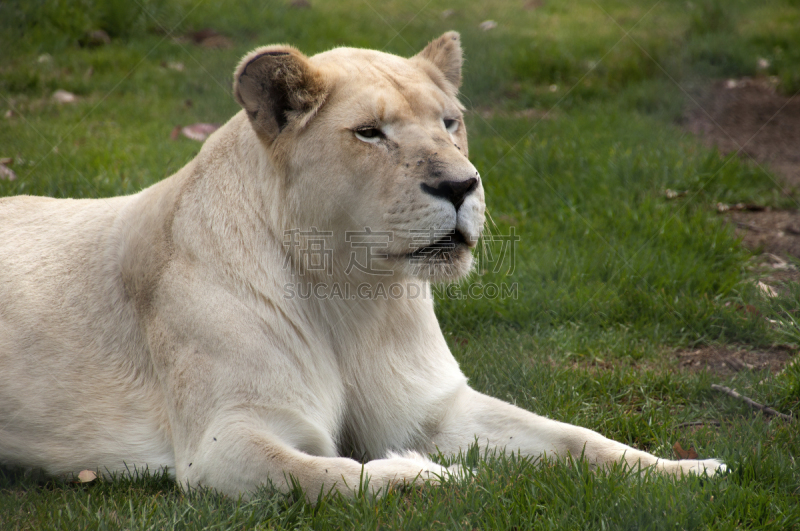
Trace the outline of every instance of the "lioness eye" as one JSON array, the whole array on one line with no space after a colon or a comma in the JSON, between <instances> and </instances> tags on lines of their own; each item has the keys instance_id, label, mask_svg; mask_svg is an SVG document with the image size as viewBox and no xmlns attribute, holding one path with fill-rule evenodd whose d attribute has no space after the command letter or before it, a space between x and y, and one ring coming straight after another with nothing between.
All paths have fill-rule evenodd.
<instances>
[{"instance_id":1,"label":"lioness eye","mask_svg":"<svg viewBox=\"0 0 800 531\"><path fill-rule=\"evenodd\" d=\"M360 140L371 143L375 143L379 141L384 136L381 130L377 128L373 127L358 129L354 131L356 137Z\"/></svg>"},{"instance_id":2,"label":"lioness eye","mask_svg":"<svg viewBox=\"0 0 800 531\"><path fill-rule=\"evenodd\" d=\"M444 119L443 121L446 129L448 132L452 134L456 132L458 128L459 124L458 120L452 119Z\"/></svg>"}]
</instances>

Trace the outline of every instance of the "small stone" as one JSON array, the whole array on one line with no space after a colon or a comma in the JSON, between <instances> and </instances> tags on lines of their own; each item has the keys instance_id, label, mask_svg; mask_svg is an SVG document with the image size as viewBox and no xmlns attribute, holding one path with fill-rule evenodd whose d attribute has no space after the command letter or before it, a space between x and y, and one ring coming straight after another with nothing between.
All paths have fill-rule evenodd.
<instances>
[{"instance_id":1,"label":"small stone","mask_svg":"<svg viewBox=\"0 0 800 531\"><path fill-rule=\"evenodd\" d=\"M78 480L82 483L88 483L93 481L97 478L97 474L90 470L82 470L78 475Z\"/></svg>"},{"instance_id":2,"label":"small stone","mask_svg":"<svg viewBox=\"0 0 800 531\"><path fill-rule=\"evenodd\" d=\"M64 90L58 89L60 90L56 90L52 97L56 102L64 104L70 103L74 103L78 99L74 94Z\"/></svg>"}]
</instances>

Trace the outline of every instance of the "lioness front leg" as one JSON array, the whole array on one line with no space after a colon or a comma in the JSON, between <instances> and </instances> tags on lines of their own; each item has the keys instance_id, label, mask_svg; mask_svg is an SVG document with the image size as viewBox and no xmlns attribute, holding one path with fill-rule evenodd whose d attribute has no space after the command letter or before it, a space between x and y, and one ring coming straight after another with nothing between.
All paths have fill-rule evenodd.
<instances>
[{"instance_id":1,"label":"lioness front leg","mask_svg":"<svg viewBox=\"0 0 800 531\"><path fill-rule=\"evenodd\" d=\"M208 486L230 495L249 495L260 486L271 484L282 492L291 491L293 478L312 502L323 491L333 490L351 496L367 481L369 493L399 484L436 480L448 470L421 456L411 453L363 463L337 455L335 418L340 394L335 358L318 342L316 356L302 355L308 346L292 336L265 335L265 323L279 323L280 316L270 315L263 319L255 312L246 311L238 301L219 288L188 274L186 278L175 277L160 291L161 301L170 301L176 310L157 313L148 330L155 366L164 389L164 407L168 411L176 479L184 487ZM183 332L191 326L193 333L188 339ZM175 289L189 284L194 289Z\"/></svg>"},{"instance_id":2,"label":"lioness front leg","mask_svg":"<svg viewBox=\"0 0 800 531\"><path fill-rule=\"evenodd\" d=\"M260 420L241 417L215 423L210 427L198 448L185 456L186 463L179 460L176 467L178 481L185 487L196 487L210 485L222 492L232 495L242 494L246 496L260 486L270 484L281 492L291 491L293 480L301 487L308 500L313 502L320 492L336 491L352 497L364 486L372 495L388 488L406 484L417 484L426 481L437 481L448 474L447 469L415 453L408 453L370 461L364 464L348 458L311 455L291 446L265 429L259 429Z\"/></svg>"},{"instance_id":3,"label":"lioness front leg","mask_svg":"<svg viewBox=\"0 0 800 531\"><path fill-rule=\"evenodd\" d=\"M493 449L517 452L534 457L548 457L582 456L593 466L602 466L623 461L632 467L653 467L657 470L669 474L677 475L694 473L714 475L725 471L725 465L716 459L675 461L658 458L650 454L609 439L591 430L542 417L497 399L484 395L466 386L460 392L444 419L434 440L439 451L448 454L454 454L465 450L478 439L480 446Z\"/></svg>"}]
</instances>

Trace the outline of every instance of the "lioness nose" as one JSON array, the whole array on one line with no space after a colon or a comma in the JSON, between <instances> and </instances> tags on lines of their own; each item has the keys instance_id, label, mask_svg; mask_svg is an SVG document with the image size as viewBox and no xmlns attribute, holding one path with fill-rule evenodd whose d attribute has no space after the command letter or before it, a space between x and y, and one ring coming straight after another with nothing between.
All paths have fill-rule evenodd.
<instances>
[{"instance_id":1,"label":"lioness nose","mask_svg":"<svg viewBox=\"0 0 800 531\"><path fill-rule=\"evenodd\" d=\"M467 195L476 188L478 181L475 177L462 181L444 181L440 183L435 187L422 183L422 190L436 197L440 197L449 201L455 206L456 210L460 207Z\"/></svg>"}]
</instances>

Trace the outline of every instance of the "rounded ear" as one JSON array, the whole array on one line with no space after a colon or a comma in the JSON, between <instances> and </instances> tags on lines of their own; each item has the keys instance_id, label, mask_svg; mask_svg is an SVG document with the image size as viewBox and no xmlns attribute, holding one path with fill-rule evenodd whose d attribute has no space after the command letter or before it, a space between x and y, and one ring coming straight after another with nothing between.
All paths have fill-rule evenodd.
<instances>
[{"instance_id":1,"label":"rounded ear","mask_svg":"<svg viewBox=\"0 0 800 531\"><path fill-rule=\"evenodd\" d=\"M249 53L241 60L234 73L234 97L247 113L256 132L270 142L294 119L318 109L324 100L326 93L322 75L313 68L306 56L293 47L285 45L273 45L259 48Z\"/></svg>"},{"instance_id":2,"label":"rounded ear","mask_svg":"<svg viewBox=\"0 0 800 531\"><path fill-rule=\"evenodd\" d=\"M414 57L424 59L431 63L441 71L444 75L446 80L457 89L461 83L461 74L463 59L459 33L451 31L444 34L431 42L419 53Z\"/></svg>"}]
</instances>

